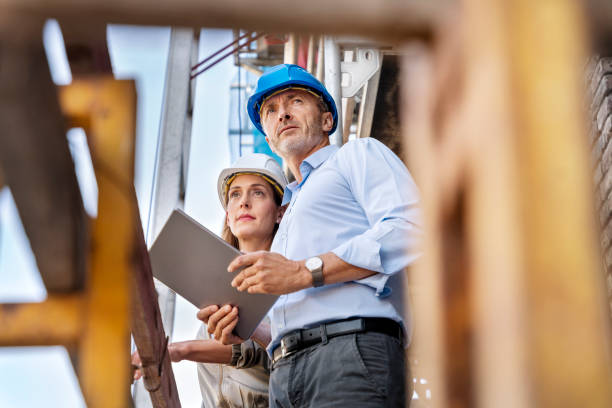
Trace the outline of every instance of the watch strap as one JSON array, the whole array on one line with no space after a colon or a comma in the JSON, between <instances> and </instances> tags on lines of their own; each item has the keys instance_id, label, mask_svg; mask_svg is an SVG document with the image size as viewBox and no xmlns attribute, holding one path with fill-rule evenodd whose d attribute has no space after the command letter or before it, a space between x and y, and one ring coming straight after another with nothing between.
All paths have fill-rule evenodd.
<instances>
[{"instance_id":1,"label":"watch strap","mask_svg":"<svg viewBox=\"0 0 612 408\"><path fill-rule=\"evenodd\" d=\"M320 287L324 285L324 283L322 267L310 271L312 276L313 283L313 287Z\"/></svg>"}]
</instances>

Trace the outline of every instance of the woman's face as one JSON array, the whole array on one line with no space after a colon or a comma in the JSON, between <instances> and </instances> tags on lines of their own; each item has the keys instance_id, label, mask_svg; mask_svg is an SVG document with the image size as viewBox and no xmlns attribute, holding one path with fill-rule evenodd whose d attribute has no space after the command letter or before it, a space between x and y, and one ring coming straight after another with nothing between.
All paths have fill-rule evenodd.
<instances>
[{"instance_id":1,"label":"woman's face","mask_svg":"<svg viewBox=\"0 0 612 408\"><path fill-rule=\"evenodd\" d=\"M275 224L280 221L281 214L280 207L276 205L272 186L260 176L254 175L238 175L229 186L228 192L227 211L226 221L231 231L240 241L258 239L266 240L271 239L274 232Z\"/></svg>"}]
</instances>

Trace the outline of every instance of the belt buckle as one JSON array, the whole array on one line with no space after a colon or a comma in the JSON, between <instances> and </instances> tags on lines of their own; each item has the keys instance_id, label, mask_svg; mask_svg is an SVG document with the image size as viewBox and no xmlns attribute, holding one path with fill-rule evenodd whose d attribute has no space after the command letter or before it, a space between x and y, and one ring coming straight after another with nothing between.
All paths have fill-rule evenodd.
<instances>
[{"instance_id":1,"label":"belt buckle","mask_svg":"<svg viewBox=\"0 0 612 408\"><path fill-rule=\"evenodd\" d=\"M284 358L294 353L295 352L294 350L290 350L286 347L284 343L281 342L281 358Z\"/></svg>"},{"instance_id":2,"label":"belt buckle","mask_svg":"<svg viewBox=\"0 0 612 408\"><path fill-rule=\"evenodd\" d=\"M293 335L288 335L281 339L281 345L280 343L281 351L281 358L284 358L293 354L298 350L301 337L298 332Z\"/></svg>"}]
</instances>

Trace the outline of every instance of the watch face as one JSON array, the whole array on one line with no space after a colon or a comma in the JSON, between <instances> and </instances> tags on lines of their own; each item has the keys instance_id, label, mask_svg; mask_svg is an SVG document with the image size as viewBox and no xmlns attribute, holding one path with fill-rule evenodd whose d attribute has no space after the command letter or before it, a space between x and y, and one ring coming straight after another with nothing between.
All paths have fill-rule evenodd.
<instances>
[{"instance_id":1,"label":"watch face","mask_svg":"<svg viewBox=\"0 0 612 408\"><path fill-rule=\"evenodd\" d=\"M306 261L305 265L310 271L318 269L322 267L322 260L318 257L314 257L310 258Z\"/></svg>"}]
</instances>

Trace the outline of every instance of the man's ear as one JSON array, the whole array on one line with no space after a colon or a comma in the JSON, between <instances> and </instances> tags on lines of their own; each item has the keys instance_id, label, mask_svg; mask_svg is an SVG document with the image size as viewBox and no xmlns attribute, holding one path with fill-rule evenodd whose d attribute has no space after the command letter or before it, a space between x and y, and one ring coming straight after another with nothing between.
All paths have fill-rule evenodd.
<instances>
[{"instance_id":1,"label":"man's ear","mask_svg":"<svg viewBox=\"0 0 612 408\"><path fill-rule=\"evenodd\" d=\"M330 132L332 128L333 124L333 116L331 112L324 112L322 115L322 130L325 132Z\"/></svg>"}]
</instances>

